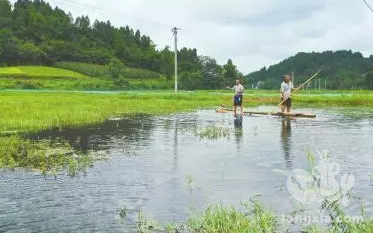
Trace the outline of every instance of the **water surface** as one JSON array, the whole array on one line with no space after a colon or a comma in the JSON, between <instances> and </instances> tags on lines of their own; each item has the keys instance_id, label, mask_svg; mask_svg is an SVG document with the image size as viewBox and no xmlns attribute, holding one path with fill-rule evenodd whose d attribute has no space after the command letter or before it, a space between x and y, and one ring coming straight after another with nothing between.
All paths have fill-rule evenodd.
<instances>
[{"instance_id":1,"label":"water surface","mask_svg":"<svg viewBox=\"0 0 373 233\"><path fill-rule=\"evenodd\" d=\"M42 177L39 172L32 172L19 169L15 171L0 170L0 232L134 232L138 213L141 209L147 217L163 222L183 222L191 213L203 209L211 203L236 204L256 197L263 201L266 205L279 213L291 211L297 203L286 189L286 178L294 168L307 169L309 165L306 152L310 150L317 156L317 150L330 152L333 161L341 165L341 174L350 173L355 174L356 182L353 191L355 196L364 197L368 214L372 209L373 201L371 196L372 188L371 176L373 165L373 120L371 113L347 114L340 109L304 109L299 111L316 113L318 118L289 120L276 117L257 116L245 116L241 122L235 122L232 114L218 114L210 110L156 117L144 116L110 120L102 124L76 129L68 129L60 132L46 131L29 137L36 139L67 140L74 148L85 151L94 150L106 153L110 158L105 161L99 161L85 173L72 178L61 174L56 180L53 176ZM231 132L230 137L213 140L199 138L194 131L208 126L223 127ZM352 213L359 212L360 204L354 200L348 209ZM118 213L124 206L127 210L127 218L121 219Z\"/></svg>"}]
</instances>

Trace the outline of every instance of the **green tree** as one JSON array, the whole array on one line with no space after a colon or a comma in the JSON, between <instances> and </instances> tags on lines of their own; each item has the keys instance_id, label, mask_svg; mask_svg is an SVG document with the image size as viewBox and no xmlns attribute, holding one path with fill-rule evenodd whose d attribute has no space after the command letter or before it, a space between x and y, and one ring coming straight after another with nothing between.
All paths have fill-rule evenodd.
<instances>
[{"instance_id":1,"label":"green tree","mask_svg":"<svg viewBox=\"0 0 373 233\"><path fill-rule=\"evenodd\" d=\"M0 0L0 27L1 29L6 28L10 28L12 25L12 12L11 3L7 0Z\"/></svg>"},{"instance_id":2,"label":"green tree","mask_svg":"<svg viewBox=\"0 0 373 233\"><path fill-rule=\"evenodd\" d=\"M200 60L202 68L201 67L201 72L203 83L200 89L219 89L223 87L223 70L221 66L217 64L216 60L210 57L204 56L200 56Z\"/></svg>"},{"instance_id":3,"label":"green tree","mask_svg":"<svg viewBox=\"0 0 373 233\"><path fill-rule=\"evenodd\" d=\"M228 63L223 66L224 70L224 74L225 84L228 85L228 84L231 85L231 83L235 83L233 82L238 78L239 74L239 73L236 66L234 65L232 60L230 59L228 59Z\"/></svg>"},{"instance_id":4,"label":"green tree","mask_svg":"<svg viewBox=\"0 0 373 233\"><path fill-rule=\"evenodd\" d=\"M108 68L110 75L113 80L115 80L119 79L122 75L125 69L125 67L123 63L118 59L116 58L112 58L108 66Z\"/></svg>"},{"instance_id":5,"label":"green tree","mask_svg":"<svg viewBox=\"0 0 373 233\"><path fill-rule=\"evenodd\" d=\"M25 62L23 63L36 64L40 64L44 63L47 59L47 54L41 49L37 46L31 43L28 42L20 46L20 53L21 59Z\"/></svg>"}]
</instances>

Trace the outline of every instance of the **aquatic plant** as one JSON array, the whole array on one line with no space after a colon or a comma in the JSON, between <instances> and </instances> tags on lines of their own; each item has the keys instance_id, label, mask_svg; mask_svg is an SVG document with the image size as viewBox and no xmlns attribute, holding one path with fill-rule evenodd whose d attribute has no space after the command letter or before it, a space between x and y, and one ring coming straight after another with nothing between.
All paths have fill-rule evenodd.
<instances>
[{"instance_id":1,"label":"aquatic plant","mask_svg":"<svg viewBox=\"0 0 373 233\"><path fill-rule=\"evenodd\" d=\"M222 127L213 125L202 128L193 128L192 130L195 136L199 136L202 139L206 139L215 140L221 138L230 138L231 133L234 130L226 127Z\"/></svg>"},{"instance_id":2,"label":"aquatic plant","mask_svg":"<svg viewBox=\"0 0 373 233\"><path fill-rule=\"evenodd\" d=\"M65 170L69 176L73 176L80 172L85 172L88 167L92 165L95 158L92 154L83 154L73 150L68 143L65 142L54 144L47 140L37 141L33 141L23 138L17 135L6 137L0 137L0 167L9 168L11 169L19 167L35 170L39 170L44 175L50 173L56 176L58 172Z\"/></svg>"}]
</instances>

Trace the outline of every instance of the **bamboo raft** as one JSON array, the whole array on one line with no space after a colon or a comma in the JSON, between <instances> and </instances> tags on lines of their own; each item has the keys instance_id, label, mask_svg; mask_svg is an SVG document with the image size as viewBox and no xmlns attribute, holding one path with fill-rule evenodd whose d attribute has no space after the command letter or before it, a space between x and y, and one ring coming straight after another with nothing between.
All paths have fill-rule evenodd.
<instances>
[{"instance_id":1,"label":"bamboo raft","mask_svg":"<svg viewBox=\"0 0 373 233\"><path fill-rule=\"evenodd\" d=\"M303 113L291 113L273 112L267 112L249 111L244 111L244 114L247 115L270 115L274 116L291 117L310 118L315 118L316 116L315 114ZM222 113L231 112L235 111L233 109L225 108L220 108L216 110L216 113Z\"/></svg>"}]
</instances>

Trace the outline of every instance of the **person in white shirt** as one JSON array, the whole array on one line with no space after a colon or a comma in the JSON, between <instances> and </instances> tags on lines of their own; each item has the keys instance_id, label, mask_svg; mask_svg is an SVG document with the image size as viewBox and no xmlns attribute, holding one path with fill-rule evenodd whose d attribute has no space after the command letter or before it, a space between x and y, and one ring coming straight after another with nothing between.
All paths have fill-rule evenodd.
<instances>
[{"instance_id":1,"label":"person in white shirt","mask_svg":"<svg viewBox=\"0 0 373 233\"><path fill-rule=\"evenodd\" d=\"M240 106L241 110L241 116L243 116L243 106L242 102L243 100L243 96L244 88L242 84L241 86L240 80L237 79L236 81L236 85L233 87L227 87L227 88L235 91L234 100L233 98L234 112L234 117L238 116L237 115L237 106Z\"/></svg>"},{"instance_id":2,"label":"person in white shirt","mask_svg":"<svg viewBox=\"0 0 373 233\"><path fill-rule=\"evenodd\" d=\"M283 81L281 85L281 89L280 92L281 92L280 96L282 101L284 101L281 107L282 112L285 113L285 107L287 113L290 113L292 104L292 101L291 94L294 89L294 87L290 75L287 75L283 76Z\"/></svg>"}]
</instances>

